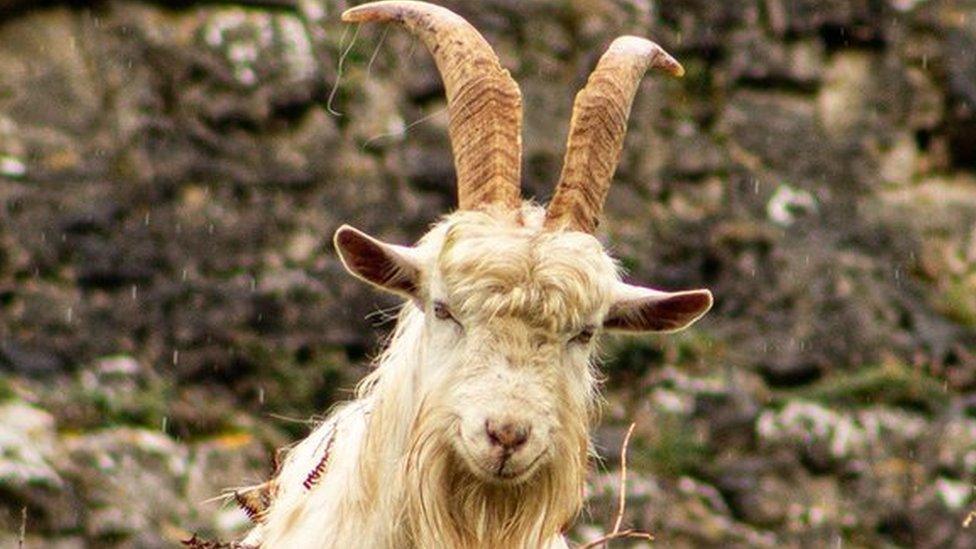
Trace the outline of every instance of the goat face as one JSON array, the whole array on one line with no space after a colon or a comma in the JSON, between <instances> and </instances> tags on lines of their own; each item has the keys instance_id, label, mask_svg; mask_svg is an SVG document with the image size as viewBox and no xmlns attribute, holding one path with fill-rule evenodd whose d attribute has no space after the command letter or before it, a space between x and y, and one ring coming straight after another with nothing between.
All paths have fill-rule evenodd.
<instances>
[{"instance_id":1,"label":"goat face","mask_svg":"<svg viewBox=\"0 0 976 549\"><path fill-rule=\"evenodd\" d=\"M484 480L499 483L520 483L551 461L568 455L585 459L586 434L593 389L589 360L594 345L593 336L608 308L610 291L616 278L614 265L593 236L577 232L541 232L531 227L509 227L484 215L466 214L448 222L441 245L430 267L424 302L429 357L440 386L435 394L458 424L451 445L473 474Z\"/></svg>"},{"instance_id":2,"label":"goat face","mask_svg":"<svg viewBox=\"0 0 976 549\"><path fill-rule=\"evenodd\" d=\"M353 274L385 289L401 293L424 312L423 365L415 376L426 411L420 415L441 418L436 431L472 475L486 482L502 485L521 484L545 467L569 461L578 472L586 462L587 436L596 386L590 364L598 335L605 330L667 331L682 328L702 315L712 303L708 291L668 293L622 284L615 265L596 238L585 232L545 230L543 208L527 204L520 212L457 211L433 229L417 246L408 248L382 243L346 226L338 231L335 242L345 264Z\"/></svg>"},{"instance_id":3,"label":"goat face","mask_svg":"<svg viewBox=\"0 0 976 549\"><path fill-rule=\"evenodd\" d=\"M460 16L444 8L420 2L383 1L361 5L342 14L345 22L391 21L401 25L424 41L443 77L450 119L449 129L457 174L459 211L442 221L415 248L386 244L346 226L336 233L336 245L348 270L367 281L410 298L425 314L422 370L415 377L424 405L419 416L420 427L435 425L447 436L452 451L475 477L502 485L521 485L547 464L576 463L577 480L587 458L586 436L594 387L589 365L593 349L592 335L600 330L667 331L683 328L702 315L712 304L707 290L671 293L622 284L611 259L593 236L621 149L629 111L641 77L649 67L680 77L682 66L656 43L629 35L612 43L575 101L563 169L548 208L522 203L520 190L522 101L520 90L483 37Z\"/></svg>"}]
</instances>

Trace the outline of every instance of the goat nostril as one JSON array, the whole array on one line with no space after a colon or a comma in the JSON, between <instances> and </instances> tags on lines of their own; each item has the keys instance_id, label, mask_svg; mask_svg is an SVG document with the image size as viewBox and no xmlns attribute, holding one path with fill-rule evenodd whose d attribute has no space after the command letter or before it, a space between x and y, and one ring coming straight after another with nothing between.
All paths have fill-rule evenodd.
<instances>
[{"instance_id":1,"label":"goat nostril","mask_svg":"<svg viewBox=\"0 0 976 549\"><path fill-rule=\"evenodd\" d=\"M499 424L490 420L486 420L485 425L486 435L493 446L499 446L508 451L515 451L527 441L530 432L530 428L519 425L513 422L507 422Z\"/></svg>"}]
</instances>

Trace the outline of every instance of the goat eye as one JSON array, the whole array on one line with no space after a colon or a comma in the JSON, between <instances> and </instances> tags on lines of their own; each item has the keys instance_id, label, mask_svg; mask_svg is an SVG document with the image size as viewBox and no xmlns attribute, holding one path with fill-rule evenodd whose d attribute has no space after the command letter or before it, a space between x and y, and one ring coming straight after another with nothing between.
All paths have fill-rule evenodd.
<instances>
[{"instance_id":1,"label":"goat eye","mask_svg":"<svg viewBox=\"0 0 976 549\"><path fill-rule=\"evenodd\" d=\"M433 307L435 318L442 320L451 320L456 322L452 314L446 304L439 301L434 303Z\"/></svg>"},{"instance_id":2,"label":"goat eye","mask_svg":"<svg viewBox=\"0 0 976 549\"><path fill-rule=\"evenodd\" d=\"M590 342L594 335L594 329L590 327L585 328L570 340L573 343L586 344Z\"/></svg>"}]
</instances>

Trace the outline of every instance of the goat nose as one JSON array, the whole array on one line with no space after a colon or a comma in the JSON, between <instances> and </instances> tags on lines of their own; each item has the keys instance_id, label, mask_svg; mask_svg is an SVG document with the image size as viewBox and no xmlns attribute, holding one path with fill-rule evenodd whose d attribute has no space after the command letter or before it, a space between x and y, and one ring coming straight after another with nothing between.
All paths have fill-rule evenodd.
<instances>
[{"instance_id":1,"label":"goat nose","mask_svg":"<svg viewBox=\"0 0 976 549\"><path fill-rule=\"evenodd\" d=\"M527 440L531 430L528 426L520 425L514 422L497 422L490 420L486 420L485 425L486 434L492 446L498 446L509 452L513 452L519 449Z\"/></svg>"}]
</instances>

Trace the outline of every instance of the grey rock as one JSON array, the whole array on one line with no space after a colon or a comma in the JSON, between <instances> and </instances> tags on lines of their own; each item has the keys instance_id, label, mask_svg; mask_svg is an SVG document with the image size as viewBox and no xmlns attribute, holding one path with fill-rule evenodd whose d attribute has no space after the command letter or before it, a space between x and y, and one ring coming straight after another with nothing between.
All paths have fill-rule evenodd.
<instances>
[{"instance_id":1,"label":"grey rock","mask_svg":"<svg viewBox=\"0 0 976 549\"><path fill-rule=\"evenodd\" d=\"M22 375L40 377L54 374L64 370L65 364L61 358L46 350L29 348L12 341L0 341L0 366L5 370Z\"/></svg>"},{"instance_id":2,"label":"grey rock","mask_svg":"<svg viewBox=\"0 0 976 549\"><path fill-rule=\"evenodd\" d=\"M964 546L968 540L954 488L974 473L967 399L976 385L972 149L973 11L967 3L907 0L691 2L459 2L447 2L479 27L522 87L525 108L525 194L546 200L560 171L572 99L610 40L621 33L649 36L677 55L688 70L684 80L648 76L635 99L626 143L601 234L635 281L669 289L712 287L716 309L691 331L667 340L635 339L606 370L611 407L597 440L613 469L626 424L640 420L631 449L628 523L651 530L666 546L831 546L836 544ZM346 3L317 0L270 8L271 2L38 2L0 1L0 397L28 399L49 414L42 430L53 450L4 463L48 463L47 482L5 481L1 530L14 529L25 504L36 544L166 546L191 530L228 540L244 525L237 510L196 503L266 471L263 450L304 434L306 427L267 419L269 413L305 418L326 408L360 377L386 329L366 316L396 303L346 276L329 243L334 229L346 221L392 242L409 244L456 201L441 79L424 48L404 32L364 25L338 71L339 58L352 41L337 16ZM593 476L594 520L585 519L575 540L592 537L615 512L616 470ZM873 376L875 365L890 362L912 375Z\"/></svg>"},{"instance_id":3,"label":"grey rock","mask_svg":"<svg viewBox=\"0 0 976 549\"><path fill-rule=\"evenodd\" d=\"M950 101L948 117L951 152L955 163L959 165L971 167L976 166L976 148L973 144L976 140L976 83L976 56L973 52L976 45L976 24L972 21L976 14L971 7L969 12L963 12L958 19L966 22L949 31L945 52L948 77L948 94Z\"/></svg>"}]
</instances>

